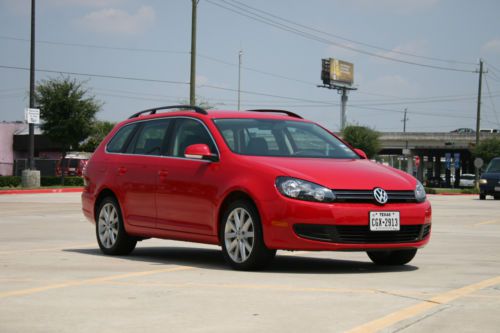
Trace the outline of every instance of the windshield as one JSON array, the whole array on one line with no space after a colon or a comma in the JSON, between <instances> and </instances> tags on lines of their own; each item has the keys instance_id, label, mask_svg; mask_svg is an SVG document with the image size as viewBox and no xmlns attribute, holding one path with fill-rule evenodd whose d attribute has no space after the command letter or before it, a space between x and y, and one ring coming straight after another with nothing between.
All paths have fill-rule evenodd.
<instances>
[{"instance_id":1,"label":"windshield","mask_svg":"<svg viewBox=\"0 0 500 333\"><path fill-rule=\"evenodd\" d=\"M491 160L485 172L488 173L493 173L500 172L500 159L494 159L492 160Z\"/></svg>"},{"instance_id":2,"label":"windshield","mask_svg":"<svg viewBox=\"0 0 500 333\"><path fill-rule=\"evenodd\" d=\"M230 149L237 154L259 156L299 157L320 158L357 159L360 157L338 139L316 124L312 123L293 121L287 121L271 119L215 119L215 123Z\"/></svg>"}]
</instances>

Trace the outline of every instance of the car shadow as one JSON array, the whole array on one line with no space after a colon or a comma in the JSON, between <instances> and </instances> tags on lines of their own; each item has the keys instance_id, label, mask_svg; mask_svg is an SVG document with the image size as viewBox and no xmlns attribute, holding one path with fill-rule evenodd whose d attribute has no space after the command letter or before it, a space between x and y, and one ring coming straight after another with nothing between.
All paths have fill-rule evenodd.
<instances>
[{"instance_id":1,"label":"car shadow","mask_svg":"<svg viewBox=\"0 0 500 333\"><path fill-rule=\"evenodd\" d=\"M358 261L339 259L310 257L306 254L294 255L284 255L279 253L267 268L253 273L283 273L306 274L349 274L372 273L405 272L413 271L419 268L413 265L393 266L381 266L373 264L371 261ZM217 249L181 247L137 247L132 254L125 256L119 256L119 258L132 261L148 262L159 265L171 264L194 267L213 270L224 270L231 271L230 267L224 260L221 250ZM103 257L107 257L98 248L94 249L72 249L63 249L64 252L69 252Z\"/></svg>"}]
</instances>

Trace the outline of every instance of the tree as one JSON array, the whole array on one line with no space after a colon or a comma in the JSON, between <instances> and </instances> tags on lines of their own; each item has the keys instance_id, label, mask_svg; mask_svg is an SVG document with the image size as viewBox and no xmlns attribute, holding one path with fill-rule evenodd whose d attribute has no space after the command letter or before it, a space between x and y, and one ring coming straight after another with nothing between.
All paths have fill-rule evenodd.
<instances>
[{"instance_id":1,"label":"tree","mask_svg":"<svg viewBox=\"0 0 500 333\"><path fill-rule=\"evenodd\" d=\"M87 152L94 152L98 146L106 136L113 128L116 124L108 121L96 121L92 127L92 132L88 138L80 145L80 150Z\"/></svg>"},{"instance_id":2,"label":"tree","mask_svg":"<svg viewBox=\"0 0 500 333\"><path fill-rule=\"evenodd\" d=\"M481 141L478 146L474 150L474 155L483 159L485 166L492 158L500 156L500 138L489 138Z\"/></svg>"},{"instance_id":3,"label":"tree","mask_svg":"<svg viewBox=\"0 0 500 333\"><path fill-rule=\"evenodd\" d=\"M92 127L95 120L95 115L100 109L102 104L96 100L94 96L89 96L87 87L86 89L83 83L68 77L57 79L42 80L37 86L35 98L40 110L42 121L42 130L51 140L60 144L63 162L67 152L73 149L78 149L80 143L88 137L92 132ZM62 172L62 182L64 185L64 172Z\"/></svg>"},{"instance_id":4,"label":"tree","mask_svg":"<svg viewBox=\"0 0 500 333\"><path fill-rule=\"evenodd\" d=\"M377 154L380 149L381 145L379 141L379 133L372 129L366 127L360 126L350 125L346 126L342 132L342 138L354 147L362 150L365 152L369 159L371 159Z\"/></svg>"}]
</instances>

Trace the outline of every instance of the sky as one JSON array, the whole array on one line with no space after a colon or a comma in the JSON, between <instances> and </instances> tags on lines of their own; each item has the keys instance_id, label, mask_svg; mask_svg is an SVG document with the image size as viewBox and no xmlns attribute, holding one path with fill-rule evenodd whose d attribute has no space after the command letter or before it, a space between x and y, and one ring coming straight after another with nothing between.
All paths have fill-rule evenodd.
<instances>
[{"instance_id":1,"label":"sky","mask_svg":"<svg viewBox=\"0 0 500 333\"><path fill-rule=\"evenodd\" d=\"M288 109L335 131L340 127L340 97L335 90L319 88L322 57L341 59L354 64L354 91L350 91L347 106L347 122L386 132L403 130L404 109L408 109L407 132L446 132L459 128L475 128L479 75L479 59L484 59L481 129L500 128L500 0L353 0L347 1L325 0L199 0L198 8L196 92L198 99L223 110L237 110L238 54L242 51L241 86L241 109L262 108ZM118 122L140 110L158 106L178 104L189 100L191 25L191 0L36 0L36 82L68 76L85 82L90 94L103 103L98 119ZM29 77L30 0L0 0L0 121L22 120L28 103Z\"/></svg>"}]
</instances>

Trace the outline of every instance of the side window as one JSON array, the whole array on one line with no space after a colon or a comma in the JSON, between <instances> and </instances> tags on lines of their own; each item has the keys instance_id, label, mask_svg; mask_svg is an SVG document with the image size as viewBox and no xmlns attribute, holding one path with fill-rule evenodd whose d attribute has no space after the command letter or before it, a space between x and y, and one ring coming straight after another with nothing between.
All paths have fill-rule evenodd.
<instances>
[{"instance_id":1,"label":"side window","mask_svg":"<svg viewBox=\"0 0 500 333\"><path fill-rule=\"evenodd\" d=\"M165 137L167 133L170 121L169 119L162 119L158 120L148 121L144 123L142 128L136 135L130 146L127 150L128 153L143 155L161 155L162 150Z\"/></svg>"},{"instance_id":2,"label":"side window","mask_svg":"<svg viewBox=\"0 0 500 333\"><path fill-rule=\"evenodd\" d=\"M113 153L118 153L122 152L127 141L127 140L135 128L137 124L130 124L132 125L127 125L121 128L114 136L109 142L107 145L107 151Z\"/></svg>"},{"instance_id":3,"label":"side window","mask_svg":"<svg viewBox=\"0 0 500 333\"><path fill-rule=\"evenodd\" d=\"M199 121L191 119L185 118L183 119L179 119L177 120L175 133L173 141L173 145L172 156L179 157L184 157L184 153L186 148L191 145L196 144L206 144L210 149L211 153L216 153L217 151L214 143L207 130L203 124Z\"/></svg>"}]
</instances>

